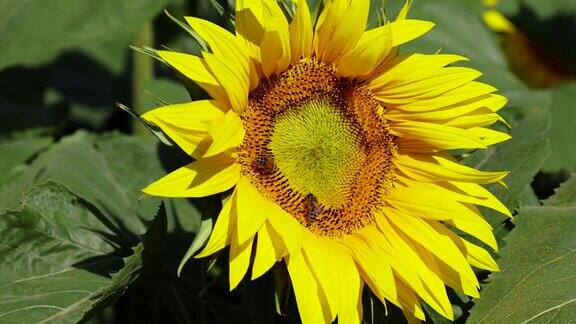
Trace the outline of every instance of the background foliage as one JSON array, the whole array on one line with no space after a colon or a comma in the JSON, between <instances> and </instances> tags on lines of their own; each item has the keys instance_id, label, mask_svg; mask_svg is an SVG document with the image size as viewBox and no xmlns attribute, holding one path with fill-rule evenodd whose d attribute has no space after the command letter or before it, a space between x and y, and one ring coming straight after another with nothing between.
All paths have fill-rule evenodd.
<instances>
[{"instance_id":1,"label":"background foliage","mask_svg":"<svg viewBox=\"0 0 576 324\"><path fill-rule=\"evenodd\" d=\"M198 43L161 11L165 9L176 17L195 15L229 26L227 2L181 0L0 0L0 211L0 323L49 322L177 322L181 323L274 322L297 322L294 299L288 294L275 297L273 274L228 292L225 258L181 261L192 254L209 231L220 206L219 198L163 200L142 196L139 189L189 160L179 149L158 143L153 135L145 133L126 112L114 107L120 101L140 113L164 103L179 103L203 96L196 88L184 88L167 68L128 48L129 44L164 47L199 54ZM576 181L569 175L576 170L576 81L576 7L572 1L505 0L500 9L513 21L530 47L511 47L510 38L490 31L481 20L483 8L480 0L416 0L410 16L437 22L433 32L401 49L405 51L458 53L470 57L469 65L484 72L482 80L497 86L510 100L504 116L511 125L513 139L492 149L474 152L463 157L467 164L487 170L511 170L507 189L498 186L490 187L516 215L512 222L486 209L486 216L494 227L502 248L497 252L501 273L477 273L483 281L482 299L476 301L450 291L457 322L573 322L576 318ZM563 83L536 88L526 75L511 67L528 49L538 52L541 64L562 62ZM389 305L387 315L382 304L365 292L365 323L402 322L400 312ZM402 3L398 0L389 0L385 7L392 18ZM375 22L382 1L374 0L371 21ZM446 322L427 307L430 322Z\"/></svg>"}]
</instances>

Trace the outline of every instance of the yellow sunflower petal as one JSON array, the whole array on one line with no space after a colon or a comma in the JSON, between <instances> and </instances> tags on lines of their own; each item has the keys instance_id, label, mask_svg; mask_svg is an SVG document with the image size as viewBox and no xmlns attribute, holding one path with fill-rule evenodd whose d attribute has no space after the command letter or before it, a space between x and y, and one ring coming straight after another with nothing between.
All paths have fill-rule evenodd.
<instances>
[{"instance_id":1,"label":"yellow sunflower petal","mask_svg":"<svg viewBox=\"0 0 576 324\"><path fill-rule=\"evenodd\" d=\"M463 239L457 236L453 240L461 240L463 244L461 248L462 253L466 256L467 261L473 266L477 268L487 270L493 272L501 271L500 270L496 262L490 254L486 250Z\"/></svg>"},{"instance_id":2,"label":"yellow sunflower petal","mask_svg":"<svg viewBox=\"0 0 576 324\"><path fill-rule=\"evenodd\" d=\"M307 231L295 218L284 211L279 207L273 214L269 215L268 221L269 221L273 229L270 233L274 240L277 240L283 243L286 248L285 255L299 252L302 246L302 241Z\"/></svg>"},{"instance_id":3,"label":"yellow sunflower petal","mask_svg":"<svg viewBox=\"0 0 576 324\"><path fill-rule=\"evenodd\" d=\"M475 197L481 198L486 202L482 205L490 208L500 212L508 217L512 217L511 213L505 205L489 191L483 187L475 183L457 182L451 180L450 184L458 189L458 190L463 192L470 196Z\"/></svg>"},{"instance_id":4,"label":"yellow sunflower petal","mask_svg":"<svg viewBox=\"0 0 576 324\"><path fill-rule=\"evenodd\" d=\"M205 122L222 119L224 115L223 111L227 110L225 105L214 100L201 100L189 103L172 105L155 109L146 113L141 116L145 120L154 124L161 128L165 134L169 137L188 154L197 159L202 157L211 143Z\"/></svg>"},{"instance_id":5,"label":"yellow sunflower petal","mask_svg":"<svg viewBox=\"0 0 576 324\"><path fill-rule=\"evenodd\" d=\"M230 101L225 89L221 85L214 76L204 60L202 58L192 55L169 51L157 51L157 54L167 63L186 77L193 81L203 89L213 98L221 102L229 103Z\"/></svg>"},{"instance_id":6,"label":"yellow sunflower petal","mask_svg":"<svg viewBox=\"0 0 576 324\"><path fill-rule=\"evenodd\" d=\"M379 88L375 92L376 97L381 101L387 103L400 103L417 101L417 100L435 97L466 84L481 76L481 72L469 68L461 67L447 67L437 70L425 71L409 74L403 81L398 80L391 85Z\"/></svg>"},{"instance_id":7,"label":"yellow sunflower petal","mask_svg":"<svg viewBox=\"0 0 576 324\"><path fill-rule=\"evenodd\" d=\"M254 187L246 177L241 176L237 185L237 211L238 215L237 234L238 243L242 243L254 236L257 231L261 228L266 220L274 215L280 213L281 208L261 195L257 188ZM258 209L254 207L258 205Z\"/></svg>"},{"instance_id":8,"label":"yellow sunflower petal","mask_svg":"<svg viewBox=\"0 0 576 324\"><path fill-rule=\"evenodd\" d=\"M207 131L202 131L179 128L167 123L160 121L154 123L163 130L163 132L171 139L185 152L196 159L201 159L212 143L212 139Z\"/></svg>"},{"instance_id":9,"label":"yellow sunflower petal","mask_svg":"<svg viewBox=\"0 0 576 324\"><path fill-rule=\"evenodd\" d=\"M212 72L215 77L225 90L228 96L232 109L239 114L241 114L247 106L248 98L249 80L247 75L234 70L230 66L227 61L213 54L204 52L203 55L206 64Z\"/></svg>"},{"instance_id":10,"label":"yellow sunflower petal","mask_svg":"<svg viewBox=\"0 0 576 324\"><path fill-rule=\"evenodd\" d=\"M420 300L413 290L408 287L403 281L397 278L396 277L395 281L398 291L401 307L406 319L409 324L416 323L420 323L419 319L420 320L425 320L425 314L420 304Z\"/></svg>"},{"instance_id":11,"label":"yellow sunflower petal","mask_svg":"<svg viewBox=\"0 0 576 324\"><path fill-rule=\"evenodd\" d=\"M211 255L227 246L230 242L234 230L233 226L236 222L236 216L235 199L236 191L234 191L230 198L225 203L217 218L215 225L210 235L210 237L206 245L194 258L202 258Z\"/></svg>"},{"instance_id":12,"label":"yellow sunflower petal","mask_svg":"<svg viewBox=\"0 0 576 324\"><path fill-rule=\"evenodd\" d=\"M488 184L498 182L505 178L509 172L490 172L477 170L453 161L439 154L434 155L426 154L418 154L412 153L410 154L398 154L396 161L397 167L414 180L426 182L431 181L451 181L468 182L482 184Z\"/></svg>"},{"instance_id":13,"label":"yellow sunflower petal","mask_svg":"<svg viewBox=\"0 0 576 324\"><path fill-rule=\"evenodd\" d=\"M234 237L236 233L233 233L233 237L230 241L229 266L229 280L230 290L234 290L241 281L245 275L247 271L250 264L251 254L254 237L252 237L241 244L237 244L237 239Z\"/></svg>"},{"instance_id":14,"label":"yellow sunflower petal","mask_svg":"<svg viewBox=\"0 0 576 324\"><path fill-rule=\"evenodd\" d=\"M324 8L320 16L316 25L314 40L314 46L315 52L321 61L328 63L336 62L342 56L355 47L363 32L364 32L369 10L370 0L327 0Z\"/></svg>"},{"instance_id":15,"label":"yellow sunflower petal","mask_svg":"<svg viewBox=\"0 0 576 324\"><path fill-rule=\"evenodd\" d=\"M387 213L386 215L391 222L412 239L459 273L469 281L478 284L477 280L472 270L464 257L452 241L441 235L437 231L434 227L430 225L433 222L427 222L415 217L393 213Z\"/></svg>"},{"instance_id":16,"label":"yellow sunflower petal","mask_svg":"<svg viewBox=\"0 0 576 324\"><path fill-rule=\"evenodd\" d=\"M402 182L407 184L415 193L426 192L435 192L447 198L458 202L484 206L497 211L509 217L511 217L509 210L497 199L488 191L475 183L457 182L422 182L412 181L399 176Z\"/></svg>"},{"instance_id":17,"label":"yellow sunflower petal","mask_svg":"<svg viewBox=\"0 0 576 324\"><path fill-rule=\"evenodd\" d=\"M312 272L306 262L304 255L301 253L296 253L294 254L290 254L286 261L293 288L295 293L297 304L302 321L303 324L314 323L330 323L330 317L322 306L323 303L320 299L322 294L320 293L318 285L312 274Z\"/></svg>"},{"instance_id":18,"label":"yellow sunflower petal","mask_svg":"<svg viewBox=\"0 0 576 324\"><path fill-rule=\"evenodd\" d=\"M399 21L407 19L407 17L413 2L413 0L406 0L404 3L404 4L400 10L396 18L396 21Z\"/></svg>"},{"instance_id":19,"label":"yellow sunflower petal","mask_svg":"<svg viewBox=\"0 0 576 324\"><path fill-rule=\"evenodd\" d=\"M350 290L345 293L352 298L351 302L356 301L355 306L353 303L349 304L345 304L345 306L341 308L339 315L339 319L338 323L344 323L351 324L360 323L363 318L363 307L362 300L361 296L363 287L363 283L361 279L358 275L357 270L353 270L348 276L351 280L346 281L348 282L346 287Z\"/></svg>"},{"instance_id":20,"label":"yellow sunflower petal","mask_svg":"<svg viewBox=\"0 0 576 324\"><path fill-rule=\"evenodd\" d=\"M274 247L275 245L269 233L269 225L265 224L266 225L262 226L258 232L256 248L254 256L254 261L252 269L252 274L251 279L253 280L258 278L268 271L277 261L276 252Z\"/></svg>"},{"instance_id":21,"label":"yellow sunflower petal","mask_svg":"<svg viewBox=\"0 0 576 324\"><path fill-rule=\"evenodd\" d=\"M269 76L276 72L276 70L278 74L282 69L278 67L277 63L279 53L283 53L283 49L281 45L282 41L279 34L275 33L268 33L264 35L260 49L261 53L263 70L265 76ZM270 64L265 64L265 62L273 62Z\"/></svg>"},{"instance_id":22,"label":"yellow sunflower petal","mask_svg":"<svg viewBox=\"0 0 576 324\"><path fill-rule=\"evenodd\" d=\"M249 66L248 51L244 44L234 35L223 28L213 23L206 20L193 17L185 17L186 22L198 33L198 35L208 43L213 53L222 58L239 73L245 73L247 76L250 71Z\"/></svg>"},{"instance_id":23,"label":"yellow sunflower petal","mask_svg":"<svg viewBox=\"0 0 576 324\"><path fill-rule=\"evenodd\" d=\"M404 139L398 142L398 150L406 154L414 153L419 154L426 153L428 154L442 152L443 150L425 142L415 139Z\"/></svg>"},{"instance_id":24,"label":"yellow sunflower petal","mask_svg":"<svg viewBox=\"0 0 576 324\"><path fill-rule=\"evenodd\" d=\"M393 123L391 129L392 133L401 138L421 140L422 141L443 149L462 149L487 148L486 141L480 139L478 132L471 132L471 131L455 127L431 123L410 121L412 122L401 122Z\"/></svg>"},{"instance_id":25,"label":"yellow sunflower petal","mask_svg":"<svg viewBox=\"0 0 576 324\"><path fill-rule=\"evenodd\" d=\"M338 317L339 323L359 323L362 319L363 312L362 303L363 282L353 259L349 256L349 252L338 244L332 244L333 252L339 266L338 267L340 275L340 285L336 284L336 289L340 291L338 293L340 303L338 313Z\"/></svg>"},{"instance_id":26,"label":"yellow sunflower petal","mask_svg":"<svg viewBox=\"0 0 576 324\"><path fill-rule=\"evenodd\" d=\"M225 106L217 101L213 100L200 100L187 103L177 104L161 107L147 112L141 116L144 120L154 123L159 121L171 124L177 127L185 129L204 131L206 130L204 123L206 121L223 118L226 110L227 110Z\"/></svg>"},{"instance_id":27,"label":"yellow sunflower petal","mask_svg":"<svg viewBox=\"0 0 576 324\"><path fill-rule=\"evenodd\" d=\"M421 100L416 101L395 106L395 109L410 112L425 112L445 109L457 105L464 105L471 101L473 105L479 96L480 97L491 94L496 91L496 88L480 82L473 81L460 87L447 92L438 97ZM494 99L495 102L484 102L488 108L493 107L500 106L500 108L506 103L506 99L504 97L496 95L491 95L496 97Z\"/></svg>"},{"instance_id":28,"label":"yellow sunflower petal","mask_svg":"<svg viewBox=\"0 0 576 324\"><path fill-rule=\"evenodd\" d=\"M484 249L467 241L444 227L443 225L433 222L429 222L430 225L435 228L437 232L450 238L466 258L470 265L474 266L481 269L492 271L500 271L496 263L490 254Z\"/></svg>"},{"instance_id":29,"label":"yellow sunflower petal","mask_svg":"<svg viewBox=\"0 0 576 324\"><path fill-rule=\"evenodd\" d=\"M419 106L401 105L397 106L387 114L387 119L398 121L407 121L411 120L418 121L435 121L441 123L447 123L452 124L454 119L468 114L477 113L496 115L492 113L500 108L506 103L506 99L496 95L486 95L484 96L474 97L456 104L442 106L432 110L428 107ZM427 111L419 111L424 107ZM461 127L460 125L454 125Z\"/></svg>"},{"instance_id":30,"label":"yellow sunflower petal","mask_svg":"<svg viewBox=\"0 0 576 324\"><path fill-rule=\"evenodd\" d=\"M486 110L481 109L476 111L453 119L446 123L446 125L458 127L462 128L466 128L483 127L491 125L503 119L498 115L499 114L487 112L487 107Z\"/></svg>"},{"instance_id":31,"label":"yellow sunflower petal","mask_svg":"<svg viewBox=\"0 0 576 324\"><path fill-rule=\"evenodd\" d=\"M468 60L465 57L457 55L441 54L435 55L413 54L407 55L400 55L396 57L390 62L388 64L388 69L371 81L369 87L375 91L393 83L407 83L411 82L407 78L411 76L410 80L414 79L414 74L420 74L422 73L417 71L429 71L435 69L439 69L454 62Z\"/></svg>"},{"instance_id":32,"label":"yellow sunflower petal","mask_svg":"<svg viewBox=\"0 0 576 324\"><path fill-rule=\"evenodd\" d=\"M342 279L336 273L336 269L332 266L336 262L340 262L341 257L345 257L345 254L337 255L335 257L331 248L333 248L329 241L321 238L310 237L309 239L305 240L302 249L305 255L310 268L315 275L316 281L322 288L325 293L329 306L331 314L331 321L334 321L337 315L340 305L340 292L338 288L338 284Z\"/></svg>"},{"instance_id":33,"label":"yellow sunflower petal","mask_svg":"<svg viewBox=\"0 0 576 324\"><path fill-rule=\"evenodd\" d=\"M390 264L390 257L381 250L373 248L376 246L381 246L373 241L383 236L378 234L377 230L369 226L360 230L357 235L352 235L345 238L346 245L352 250L354 258L361 269L364 280L370 287L373 292L384 302L385 298L398 305L396 288L394 284L393 274ZM366 243L372 243L373 247Z\"/></svg>"},{"instance_id":34,"label":"yellow sunflower petal","mask_svg":"<svg viewBox=\"0 0 576 324\"><path fill-rule=\"evenodd\" d=\"M428 304L438 312L449 319L453 318L452 308L447 296L444 284L437 275L433 273L423 261L416 253L413 246L407 244L408 240L402 232L398 232L394 229L392 224L388 221L384 213L375 214L378 227L381 232L386 238L386 240L378 240L383 243L382 248L388 250L391 257L391 264L395 274L399 278ZM397 283L397 288L398 298L401 299L406 296L401 295L402 291L400 289L402 286Z\"/></svg>"},{"instance_id":35,"label":"yellow sunflower petal","mask_svg":"<svg viewBox=\"0 0 576 324\"><path fill-rule=\"evenodd\" d=\"M491 226L487 223L484 225L474 221L464 220L459 219L457 220L453 220L447 221L447 223L462 231L471 235L475 237L490 247L495 251L498 251L498 245Z\"/></svg>"},{"instance_id":36,"label":"yellow sunflower petal","mask_svg":"<svg viewBox=\"0 0 576 324\"><path fill-rule=\"evenodd\" d=\"M418 20L406 19L398 20L391 23L391 29L393 37L393 41L392 46L398 46L408 42L421 36L427 32L434 27L434 23L426 21Z\"/></svg>"},{"instance_id":37,"label":"yellow sunflower petal","mask_svg":"<svg viewBox=\"0 0 576 324\"><path fill-rule=\"evenodd\" d=\"M465 294L474 298L478 298L479 296L478 290L479 286L476 281L472 281L466 277L460 272L455 270L436 255L432 253L427 249L420 245L415 245L415 249L422 260L429 265L430 270L434 272L447 286L451 287L457 291Z\"/></svg>"},{"instance_id":38,"label":"yellow sunflower petal","mask_svg":"<svg viewBox=\"0 0 576 324\"><path fill-rule=\"evenodd\" d=\"M509 100L505 97L500 95L490 95L491 99L493 99L491 103L487 103L485 106L492 111L495 112L499 111L501 108L505 107L508 101Z\"/></svg>"},{"instance_id":39,"label":"yellow sunflower petal","mask_svg":"<svg viewBox=\"0 0 576 324\"><path fill-rule=\"evenodd\" d=\"M272 243L272 247L273 247L276 260L280 260L289 254L288 250L282 239L280 239L278 234L274 228L269 220L264 223L266 224L261 227L261 229L265 227L266 227L266 231L268 236L269 236Z\"/></svg>"},{"instance_id":40,"label":"yellow sunflower petal","mask_svg":"<svg viewBox=\"0 0 576 324\"><path fill-rule=\"evenodd\" d=\"M398 173L398 183L389 195L389 205L408 213L413 212L423 218L449 221L455 219L472 221L481 225L490 227L473 204L489 207L507 216L511 217L510 213L506 207L488 192L479 186L482 189L467 187L466 183L450 182L426 183L413 181L406 178L402 175ZM411 199L408 194L410 192L422 199L417 200ZM439 215L433 216L433 213L438 213L448 217L448 219L438 218ZM472 190L477 193L484 191L483 193L477 196L470 194ZM469 192L467 197L463 192ZM436 202L436 205L430 202Z\"/></svg>"},{"instance_id":41,"label":"yellow sunflower petal","mask_svg":"<svg viewBox=\"0 0 576 324\"><path fill-rule=\"evenodd\" d=\"M362 285L362 281L355 264L348 251L340 244L329 238L309 238L304 241L303 250L306 256L307 263L315 275L316 281L322 288L326 296L332 317L332 323L337 315L339 323L358 323L362 318L362 307L361 303ZM338 267L334 267L333 264L338 264Z\"/></svg>"},{"instance_id":42,"label":"yellow sunflower petal","mask_svg":"<svg viewBox=\"0 0 576 324\"><path fill-rule=\"evenodd\" d=\"M468 132L475 135L481 140L484 145L489 146L509 140L512 137L508 134L483 127L474 127L469 129L468 128Z\"/></svg>"},{"instance_id":43,"label":"yellow sunflower petal","mask_svg":"<svg viewBox=\"0 0 576 324\"><path fill-rule=\"evenodd\" d=\"M410 215L417 215L422 218L446 221L447 220L461 219L464 220L477 220L479 217L475 209L471 206L456 201L446 197L440 193L429 190L418 190L414 188L409 188L402 186L398 186L391 191L387 197L387 204L396 209ZM387 211L391 207L387 206L383 209ZM418 196L418 200L413 198Z\"/></svg>"},{"instance_id":44,"label":"yellow sunflower petal","mask_svg":"<svg viewBox=\"0 0 576 324\"><path fill-rule=\"evenodd\" d=\"M386 57L391 52L393 41L391 24L386 24L380 27L369 30L363 33L355 47L351 50L342 56L337 65L338 72L342 75L348 77L359 77L373 71Z\"/></svg>"},{"instance_id":45,"label":"yellow sunflower petal","mask_svg":"<svg viewBox=\"0 0 576 324\"><path fill-rule=\"evenodd\" d=\"M313 29L309 8L306 0L296 0L296 9L293 20L289 27L290 33L291 55L291 63L294 64L298 62L301 58L307 58L311 56L312 51Z\"/></svg>"},{"instance_id":46,"label":"yellow sunflower petal","mask_svg":"<svg viewBox=\"0 0 576 324\"><path fill-rule=\"evenodd\" d=\"M226 114L221 120L217 120L216 122L208 123L208 130L213 140L209 148L204 155L204 157L212 156L223 152L229 149L238 147L242 143L245 133L242 121L238 115L234 111L230 110Z\"/></svg>"},{"instance_id":47,"label":"yellow sunflower petal","mask_svg":"<svg viewBox=\"0 0 576 324\"><path fill-rule=\"evenodd\" d=\"M258 75L258 80L263 74L261 66L260 43L263 37L264 30L261 26L263 22L259 21L256 12L262 12L262 1L246 0L237 0L235 8L235 27L237 36L245 45L248 51L251 70ZM251 79L251 89L253 89L256 81Z\"/></svg>"},{"instance_id":48,"label":"yellow sunflower petal","mask_svg":"<svg viewBox=\"0 0 576 324\"><path fill-rule=\"evenodd\" d=\"M279 73L285 70L291 61L290 42L289 28L288 23L281 9L275 1L267 0L238 0L236 3L236 32L241 38L247 42L254 58L260 63L264 76L268 77L273 73Z\"/></svg>"},{"instance_id":49,"label":"yellow sunflower petal","mask_svg":"<svg viewBox=\"0 0 576 324\"><path fill-rule=\"evenodd\" d=\"M145 193L154 196L171 197L203 197L226 191L234 186L238 182L240 175L240 165L236 163L234 159L225 153L193 162L184 167L180 168L141 190Z\"/></svg>"}]
</instances>

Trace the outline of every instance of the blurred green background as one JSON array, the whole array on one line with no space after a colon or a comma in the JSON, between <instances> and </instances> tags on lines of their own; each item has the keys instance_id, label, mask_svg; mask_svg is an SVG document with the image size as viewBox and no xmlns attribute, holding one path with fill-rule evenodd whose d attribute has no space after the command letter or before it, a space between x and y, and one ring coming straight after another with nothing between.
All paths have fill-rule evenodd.
<instances>
[{"instance_id":1,"label":"blurred green background","mask_svg":"<svg viewBox=\"0 0 576 324\"><path fill-rule=\"evenodd\" d=\"M181 103L206 96L196 88L186 88L168 67L128 46L146 46L199 54L200 48L194 39L163 11L179 19L186 15L206 18L230 29L231 2L204 0L0 0L0 261L0 322L108 322L245 323L298 322L294 299L287 288L275 295L274 287L286 277L281 267L250 284L247 279L236 291L228 292L225 251L218 260L189 260L179 277L176 270L189 248L198 249L193 238L207 234L220 207L220 198L164 200L142 197L140 188L190 160L179 149L161 144L129 114L117 107L120 102L140 114L164 103ZM504 0L498 7L518 29L514 35L492 32L481 19L485 8L481 0L415 0L410 17L436 22L435 30L402 48L401 52L456 53L470 57L469 65L485 73L480 79L495 86L511 100L503 115L512 126L513 140L492 149L464 156L465 163L485 169L512 170L507 189L490 187L514 211L539 207L576 168L576 1ZM512 298L495 283L490 298L475 305L468 297L451 292L457 322L474 321L501 300ZM401 322L400 311L390 306L388 316L380 303L367 291L365 295L365 323ZM487 211L501 244L510 246L502 255L521 253L523 245L513 242L520 234L504 239L515 224ZM379 10L386 9L387 16L392 18L403 3L399 0L373 0L369 26L376 27ZM572 240L573 231L553 234L559 242ZM538 292L520 291L525 301L538 298ZM431 310L426 309L430 322L446 322ZM569 179L563 195L576 194L576 188ZM495 321L511 314L503 308L493 314ZM569 273L570 262L553 271ZM537 255L526 263L536 266L541 262ZM574 289L557 304L574 298ZM309 7L314 8L319 0L312 0ZM478 273L486 280L488 273Z\"/></svg>"}]
</instances>

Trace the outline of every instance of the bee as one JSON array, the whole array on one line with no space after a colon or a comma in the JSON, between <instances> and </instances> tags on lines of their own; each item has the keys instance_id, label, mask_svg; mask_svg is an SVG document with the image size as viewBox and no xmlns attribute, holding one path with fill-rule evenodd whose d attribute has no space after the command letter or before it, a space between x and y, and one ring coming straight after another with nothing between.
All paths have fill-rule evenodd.
<instances>
[{"instance_id":1,"label":"bee","mask_svg":"<svg viewBox=\"0 0 576 324\"><path fill-rule=\"evenodd\" d=\"M320 212L320 203L319 205L317 198L311 193L306 196L304 200L306 207L308 216L311 221L315 221L317 218Z\"/></svg>"},{"instance_id":2,"label":"bee","mask_svg":"<svg viewBox=\"0 0 576 324\"><path fill-rule=\"evenodd\" d=\"M256 171L262 175L269 175L273 173L275 169L274 161L272 156L270 152L265 152L263 153L258 153L255 158L253 162L254 167Z\"/></svg>"}]
</instances>

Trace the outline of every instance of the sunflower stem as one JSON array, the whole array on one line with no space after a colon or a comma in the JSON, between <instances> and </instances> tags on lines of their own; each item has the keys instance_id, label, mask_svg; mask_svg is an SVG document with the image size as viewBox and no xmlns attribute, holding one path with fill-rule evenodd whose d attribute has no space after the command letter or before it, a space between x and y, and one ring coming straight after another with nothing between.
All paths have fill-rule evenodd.
<instances>
[{"instance_id":1,"label":"sunflower stem","mask_svg":"<svg viewBox=\"0 0 576 324\"><path fill-rule=\"evenodd\" d=\"M132 103L134 112L141 116L145 111L144 103L142 93L145 85L154 79L154 62L152 57L133 51L132 93ZM154 46L154 37L153 22L148 22L138 30L133 39L132 44L137 47L141 47L145 46L152 47ZM137 120L133 119L132 124L133 133L139 137L146 137L148 134L148 130Z\"/></svg>"}]
</instances>

